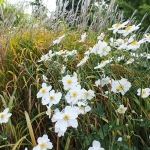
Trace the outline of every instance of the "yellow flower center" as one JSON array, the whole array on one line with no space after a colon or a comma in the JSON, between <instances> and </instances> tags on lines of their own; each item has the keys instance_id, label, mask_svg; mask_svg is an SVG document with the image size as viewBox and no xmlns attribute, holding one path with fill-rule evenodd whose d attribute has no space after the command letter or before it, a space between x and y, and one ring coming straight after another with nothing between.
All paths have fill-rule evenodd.
<instances>
[{"instance_id":1,"label":"yellow flower center","mask_svg":"<svg viewBox=\"0 0 150 150\"><path fill-rule=\"evenodd\" d=\"M138 41L135 41L130 44L132 45L137 45L138 43Z\"/></svg>"},{"instance_id":2,"label":"yellow flower center","mask_svg":"<svg viewBox=\"0 0 150 150\"><path fill-rule=\"evenodd\" d=\"M72 84L72 80L70 79L68 80L67 81L67 82L69 85Z\"/></svg>"},{"instance_id":3,"label":"yellow flower center","mask_svg":"<svg viewBox=\"0 0 150 150\"><path fill-rule=\"evenodd\" d=\"M115 27L117 28L121 26L121 24L116 24Z\"/></svg>"},{"instance_id":4,"label":"yellow flower center","mask_svg":"<svg viewBox=\"0 0 150 150\"><path fill-rule=\"evenodd\" d=\"M83 106L79 106L79 109L82 110L85 108Z\"/></svg>"},{"instance_id":5,"label":"yellow flower center","mask_svg":"<svg viewBox=\"0 0 150 150\"><path fill-rule=\"evenodd\" d=\"M69 120L70 116L66 114L66 116L65 114L63 118L65 121Z\"/></svg>"},{"instance_id":6,"label":"yellow flower center","mask_svg":"<svg viewBox=\"0 0 150 150\"><path fill-rule=\"evenodd\" d=\"M124 42L125 43L128 41L125 39Z\"/></svg>"},{"instance_id":7,"label":"yellow flower center","mask_svg":"<svg viewBox=\"0 0 150 150\"><path fill-rule=\"evenodd\" d=\"M104 61L103 61L99 64L104 64L106 62Z\"/></svg>"},{"instance_id":8,"label":"yellow flower center","mask_svg":"<svg viewBox=\"0 0 150 150\"><path fill-rule=\"evenodd\" d=\"M53 101L54 100L54 96L50 96L50 101Z\"/></svg>"},{"instance_id":9,"label":"yellow flower center","mask_svg":"<svg viewBox=\"0 0 150 150\"><path fill-rule=\"evenodd\" d=\"M123 90L124 89L124 85L120 84L117 88L117 91Z\"/></svg>"},{"instance_id":10,"label":"yellow flower center","mask_svg":"<svg viewBox=\"0 0 150 150\"><path fill-rule=\"evenodd\" d=\"M40 148L46 148L46 144L47 143L43 142L40 144Z\"/></svg>"},{"instance_id":11,"label":"yellow flower center","mask_svg":"<svg viewBox=\"0 0 150 150\"><path fill-rule=\"evenodd\" d=\"M142 91L142 95L145 94L146 94L146 90L144 88Z\"/></svg>"},{"instance_id":12,"label":"yellow flower center","mask_svg":"<svg viewBox=\"0 0 150 150\"><path fill-rule=\"evenodd\" d=\"M132 26L129 26L124 29L128 31L132 29Z\"/></svg>"},{"instance_id":13,"label":"yellow flower center","mask_svg":"<svg viewBox=\"0 0 150 150\"><path fill-rule=\"evenodd\" d=\"M150 39L150 35L149 34L148 39Z\"/></svg>"},{"instance_id":14,"label":"yellow flower center","mask_svg":"<svg viewBox=\"0 0 150 150\"><path fill-rule=\"evenodd\" d=\"M6 118L5 117L5 114L1 114L0 117L2 119Z\"/></svg>"},{"instance_id":15,"label":"yellow flower center","mask_svg":"<svg viewBox=\"0 0 150 150\"><path fill-rule=\"evenodd\" d=\"M46 93L46 89L44 87L41 91L42 94L45 94Z\"/></svg>"},{"instance_id":16,"label":"yellow flower center","mask_svg":"<svg viewBox=\"0 0 150 150\"><path fill-rule=\"evenodd\" d=\"M72 94L72 95L74 98L77 97L78 94L75 90Z\"/></svg>"},{"instance_id":17,"label":"yellow flower center","mask_svg":"<svg viewBox=\"0 0 150 150\"><path fill-rule=\"evenodd\" d=\"M124 108L120 107L122 108L119 108L119 111L122 112L124 111Z\"/></svg>"}]
</instances>

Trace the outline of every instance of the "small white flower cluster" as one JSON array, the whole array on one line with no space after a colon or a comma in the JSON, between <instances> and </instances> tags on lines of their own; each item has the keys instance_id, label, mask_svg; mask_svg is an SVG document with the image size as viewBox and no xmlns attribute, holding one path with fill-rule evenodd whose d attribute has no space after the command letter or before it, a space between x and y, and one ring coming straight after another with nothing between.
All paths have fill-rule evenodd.
<instances>
[{"instance_id":1,"label":"small white flower cluster","mask_svg":"<svg viewBox=\"0 0 150 150\"><path fill-rule=\"evenodd\" d=\"M69 126L70 127L77 128L78 125L77 118L79 114L85 114L91 110L91 108L88 104L88 100L90 100L95 96L94 91L90 90L87 90L83 88L81 88L81 86L78 81L77 75L75 72L72 76L68 75L64 76L62 79L63 86L64 90L68 93L65 95L65 99L69 106L67 106L61 111L58 109L55 110L51 120L53 121L51 122L56 122L55 125L55 132L58 133L58 136L63 136ZM37 94L37 98L42 98L42 105L46 105L47 109L46 113L51 119L51 111L52 113L51 107L59 103L62 97L62 93L60 92L55 92L55 90L53 90L51 85L49 86L46 85L46 83L42 83L42 87Z\"/></svg>"},{"instance_id":2,"label":"small white flower cluster","mask_svg":"<svg viewBox=\"0 0 150 150\"><path fill-rule=\"evenodd\" d=\"M77 50L67 51L69 50L61 50L57 52L54 52L53 54L52 50L48 50L50 51L46 54L44 56L43 54L40 60L37 62L48 61L52 59L52 57L53 57L57 55L59 56L63 56L66 60L68 56L73 56L77 54Z\"/></svg>"}]
</instances>

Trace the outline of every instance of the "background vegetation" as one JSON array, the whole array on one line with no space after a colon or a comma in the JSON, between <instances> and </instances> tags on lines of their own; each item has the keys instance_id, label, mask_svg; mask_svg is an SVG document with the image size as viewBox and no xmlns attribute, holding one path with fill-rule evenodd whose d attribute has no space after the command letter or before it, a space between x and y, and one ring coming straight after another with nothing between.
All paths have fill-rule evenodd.
<instances>
[{"instance_id":1,"label":"background vegetation","mask_svg":"<svg viewBox=\"0 0 150 150\"><path fill-rule=\"evenodd\" d=\"M127 65L126 63L131 56L129 51L119 51L113 46L111 53L107 56L102 57L92 54L86 64L81 67L77 67L77 65L85 55L83 54L97 43L97 38L101 33L105 33L104 41L109 43L111 37L116 38L124 38L117 34L115 35L109 29L114 23L125 22L129 17L132 24L136 23L134 19L130 18L131 14L138 5L140 16L136 18L140 21L149 8L149 2L137 1L136 5L126 2L129 5L123 5L124 1L117 1L121 9L125 10L124 14L118 9L114 0L109 3L107 7L105 5L101 6L96 6L94 4L88 4L83 0L81 6L81 11L79 16L66 5L59 5L54 13L49 17L45 14L47 10L43 9L43 11L36 16L34 15L30 16L22 12L23 5L15 7L7 3L1 3L0 10L1 15L0 22L0 112L2 112L7 106L12 114L7 124L0 124L0 148L6 150L10 149L23 150L26 146L30 150L35 146L36 140L44 134L48 134L50 139L53 144L53 149L76 150L87 150L91 145L93 140L97 140L101 142L102 147L108 150L150 150L150 142L149 138L150 132L150 98L143 99L137 95L137 89L141 87L150 87L150 77L149 73L150 65L150 61L142 57L136 58L134 63ZM87 89L92 89L96 95L89 103L92 109L87 115L80 115L78 118L79 125L77 129L69 128L63 137L58 137L54 130L54 125L46 114L46 107L41 104L41 99L37 99L36 95L44 81L41 75L45 75L49 78L47 84L52 85L54 89L63 93L61 80L63 76L60 72L60 68L63 63L67 67L65 74L72 74L76 71L83 87ZM111 85L103 87L96 87L94 82L98 79L102 79L103 74L119 81L123 77L128 79L133 85L129 92L124 95L112 93L105 95L105 91L111 89ZM55 57L51 60L43 62L39 62L41 56L47 54L50 50L57 52L64 50L71 51L77 49L77 55L70 56L66 62L62 56ZM113 63L109 65L104 69L94 70L97 63L109 58L113 58ZM125 115L120 115L115 112L122 103L128 108ZM145 43L137 52L138 55L146 53L149 54L148 43ZM66 35L60 44L54 45L52 42L64 34ZM64 97L58 106L54 106L62 110L66 105ZM118 57L125 54L125 59L119 63L115 61ZM81 35L86 32L87 36L85 42L80 42ZM138 31L136 37L140 40L145 31ZM146 28L149 22L143 22L143 26ZM124 138L122 142L116 141L120 137ZM127 8L130 4L130 10Z\"/></svg>"}]
</instances>

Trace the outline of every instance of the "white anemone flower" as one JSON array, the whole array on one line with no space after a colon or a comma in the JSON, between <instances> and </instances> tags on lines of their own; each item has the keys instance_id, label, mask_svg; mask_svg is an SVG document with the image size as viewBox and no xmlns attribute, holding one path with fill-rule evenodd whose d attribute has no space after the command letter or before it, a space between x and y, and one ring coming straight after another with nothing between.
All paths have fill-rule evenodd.
<instances>
[{"instance_id":1,"label":"white anemone flower","mask_svg":"<svg viewBox=\"0 0 150 150\"><path fill-rule=\"evenodd\" d=\"M77 86L69 90L66 96L65 97L66 101L71 104L76 104L81 98L82 100L83 95L82 97L82 92L81 87L82 86L78 85Z\"/></svg>"},{"instance_id":2,"label":"white anemone flower","mask_svg":"<svg viewBox=\"0 0 150 150\"><path fill-rule=\"evenodd\" d=\"M42 99L42 104L45 105L49 104L49 106L52 106L54 104L58 104L62 96L62 93L61 92L57 92L57 93L53 90L52 89L49 93L49 95L48 93L44 99Z\"/></svg>"},{"instance_id":3,"label":"white anemone flower","mask_svg":"<svg viewBox=\"0 0 150 150\"><path fill-rule=\"evenodd\" d=\"M133 58L129 58L131 59L127 60L126 64L130 64L134 62L134 59Z\"/></svg>"},{"instance_id":4,"label":"white anemone flower","mask_svg":"<svg viewBox=\"0 0 150 150\"><path fill-rule=\"evenodd\" d=\"M101 33L100 36L97 37L98 40L103 40L105 36L105 34L103 33Z\"/></svg>"},{"instance_id":5,"label":"white anemone flower","mask_svg":"<svg viewBox=\"0 0 150 150\"><path fill-rule=\"evenodd\" d=\"M122 106L121 104L117 110L118 113L120 114L124 114L127 109L127 107L124 107L123 103Z\"/></svg>"},{"instance_id":6,"label":"white anemone flower","mask_svg":"<svg viewBox=\"0 0 150 150\"><path fill-rule=\"evenodd\" d=\"M85 33L81 35L81 40L78 42L84 42L86 38L87 37L86 32Z\"/></svg>"},{"instance_id":7,"label":"white anemone flower","mask_svg":"<svg viewBox=\"0 0 150 150\"><path fill-rule=\"evenodd\" d=\"M85 114L91 110L91 107L86 104L83 102L79 102L77 103L78 107L79 114Z\"/></svg>"},{"instance_id":8,"label":"white anemone flower","mask_svg":"<svg viewBox=\"0 0 150 150\"><path fill-rule=\"evenodd\" d=\"M6 109L2 112L0 112L0 123L7 123L9 118L9 117L13 114L9 113L8 114L9 108L4 108Z\"/></svg>"},{"instance_id":9,"label":"white anemone flower","mask_svg":"<svg viewBox=\"0 0 150 150\"><path fill-rule=\"evenodd\" d=\"M70 75L66 75L66 76L62 78L63 85L65 90L69 90L69 89L73 88L78 85L78 81L77 83L78 79L77 76L73 76L71 77Z\"/></svg>"},{"instance_id":10,"label":"white anemone flower","mask_svg":"<svg viewBox=\"0 0 150 150\"><path fill-rule=\"evenodd\" d=\"M41 98L44 99L49 93L49 92L52 88L52 86L47 86L46 83L42 83L42 87L37 94L37 98Z\"/></svg>"},{"instance_id":11,"label":"white anemone flower","mask_svg":"<svg viewBox=\"0 0 150 150\"><path fill-rule=\"evenodd\" d=\"M55 124L55 128L56 128L63 132L66 132L68 126L69 127L77 128L78 124L76 117L77 118L78 116L78 112L76 108L70 106L66 106L62 112L56 112L56 114L54 114L52 118L52 122L56 122Z\"/></svg>"},{"instance_id":12,"label":"white anemone flower","mask_svg":"<svg viewBox=\"0 0 150 150\"><path fill-rule=\"evenodd\" d=\"M58 137L64 136L64 134L65 132L61 130L60 129L60 128L55 127L55 133L58 133Z\"/></svg>"},{"instance_id":13,"label":"white anemone flower","mask_svg":"<svg viewBox=\"0 0 150 150\"><path fill-rule=\"evenodd\" d=\"M142 24L141 23L136 26L135 25L131 26L128 26L124 29L126 30L120 30L117 32L124 35L122 36L126 36L130 33L138 29L140 28L138 27Z\"/></svg>"},{"instance_id":14,"label":"white anemone flower","mask_svg":"<svg viewBox=\"0 0 150 150\"><path fill-rule=\"evenodd\" d=\"M119 23L112 25L112 28L108 28L108 30L113 30L114 35L117 31L118 32L119 29L126 27L126 23L127 25L129 21L127 19L127 21L121 24L122 23Z\"/></svg>"},{"instance_id":15,"label":"white anemone flower","mask_svg":"<svg viewBox=\"0 0 150 150\"><path fill-rule=\"evenodd\" d=\"M97 55L98 53L101 57L104 56L108 55L111 50L110 46L108 46L106 42L102 42L101 45L100 49L99 50L98 52L97 50Z\"/></svg>"},{"instance_id":16,"label":"white anemone flower","mask_svg":"<svg viewBox=\"0 0 150 150\"><path fill-rule=\"evenodd\" d=\"M44 55L43 54L38 62L47 61L49 59L49 55L47 54Z\"/></svg>"},{"instance_id":17,"label":"white anemone flower","mask_svg":"<svg viewBox=\"0 0 150 150\"><path fill-rule=\"evenodd\" d=\"M81 62L77 64L77 67L81 66L86 63L86 62L89 58L88 54L87 56L86 54L85 57L80 61Z\"/></svg>"},{"instance_id":18,"label":"white anemone flower","mask_svg":"<svg viewBox=\"0 0 150 150\"><path fill-rule=\"evenodd\" d=\"M134 41L127 46L127 50L135 50L139 48L140 48L140 46L143 42L144 44L144 40L141 40L139 41L136 40Z\"/></svg>"},{"instance_id":19,"label":"white anemone flower","mask_svg":"<svg viewBox=\"0 0 150 150\"><path fill-rule=\"evenodd\" d=\"M113 80L112 81L112 87L111 91L113 91L115 93L121 93L123 95L130 89L131 85L131 84L127 79L123 78L120 80L115 80L117 81Z\"/></svg>"},{"instance_id":20,"label":"white anemone flower","mask_svg":"<svg viewBox=\"0 0 150 150\"><path fill-rule=\"evenodd\" d=\"M90 148L87 150L105 150L105 149L101 147L101 145L99 141L94 140L92 143L92 147L88 147Z\"/></svg>"},{"instance_id":21,"label":"white anemone flower","mask_svg":"<svg viewBox=\"0 0 150 150\"><path fill-rule=\"evenodd\" d=\"M34 150L43 150L52 149L53 145L52 144L48 138L47 134L42 135L44 136L38 138L37 140L38 144L37 146L32 149Z\"/></svg>"},{"instance_id":22,"label":"white anemone flower","mask_svg":"<svg viewBox=\"0 0 150 150\"><path fill-rule=\"evenodd\" d=\"M107 64L111 62L113 60L104 60L106 61L101 61L100 65L99 63L98 66L94 67L94 69L98 69L102 68Z\"/></svg>"},{"instance_id":23,"label":"white anemone flower","mask_svg":"<svg viewBox=\"0 0 150 150\"><path fill-rule=\"evenodd\" d=\"M147 98L150 94L150 88L148 88L142 89L140 88L136 91L138 92L137 95L142 97L143 98Z\"/></svg>"},{"instance_id":24,"label":"white anemone flower","mask_svg":"<svg viewBox=\"0 0 150 150\"><path fill-rule=\"evenodd\" d=\"M93 90L88 90L82 89L82 97L83 95L82 99L85 100L91 100L95 95Z\"/></svg>"},{"instance_id":25,"label":"white anemone flower","mask_svg":"<svg viewBox=\"0 0 150 150\"><path fill-rule=\"evenodd\" d=\"M53 41L53 44L59 44L61 41L65 36L65 34L63 35L56 40Z\"/></svg>"},{"instance_id":26,"label":"white anemone flower","mask_svg":"<svg viewBox=\"0 0 150 150\"><path fill-rule=\"evenodd\" d=\"M100 79L95 82L96 87L97 86L101 86L101 87L105 86L105 85L110 83L110 78L108 76L104 78L103 77L100 81Z\"/></svg>"}]
</instances>

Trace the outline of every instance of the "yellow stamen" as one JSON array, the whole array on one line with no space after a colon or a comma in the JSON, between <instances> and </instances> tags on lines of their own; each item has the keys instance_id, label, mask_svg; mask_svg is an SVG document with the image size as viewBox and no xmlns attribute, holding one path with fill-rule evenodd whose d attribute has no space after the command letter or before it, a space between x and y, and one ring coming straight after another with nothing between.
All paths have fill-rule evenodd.
<instances>
[{"instance_id":1,"label":"yellow stamen","mask_svg":"<svg viewBox=\"0 0 150 150\"><path fill-rule=\"evenodd\" d=\"M115 27L117 28L121 26L121 24L116 24Z\"/></svg>"},{"instance_id":2,"label":"yellow stamen","mask_svg":"<svg viewBox=\"0 0 150 150\"><path fill-rule=\"evenodd\" d=\"M50 101L53 101L54 100L54 96L50 96Z\"/></svg>"},{"instance_id":3,"label":"yellow stamen","mask_svg":"<svg viewBox=\"0 0 150 150\"><path fill-rule=\"evenodd\" d=\"M72 84L72 80L70 79L68 80L67 81L67 82L69 85Z\"/></svg>"},{"instance_id":4,"label":"yellow stamen","mask_svg":"<svg viewBox=\"0 0 150 150\"><path fill-rule=\"evenodd\" d=\"M146 94L146 90L144 88L142 91L142 95L145 94Z\"/></svg>"},{"instance_id":5,"label":"yellow stamen","mask_svg":"<svg viewBox=\"0 0 150 150\"><path fill-rule=\"evenodd\" d=\"M46 89L44 87L41 91L42 94L45 94L46 93Z\"/></svg>"},{"instance_id":6,"label":"yellow stamen","mask_svg":"<svg viewBox=\"0 0 150 150\"><path fill-rule=\"evenodd\" d=\"M78 93L76 91L72 93L72 95L74 98L77 97Z\"/></svg>"},{"instance_id":7,"label":"yellow stamen","mask_svg":"<svg viewBox=\"0 0 150 150\"><path fill-rule=\"evenodd\" d=\"M0 117L2 119L6 118L5 117L5 114L1 114Z\"/></svg>"},{"instance_id":8,"label":"yellow stamen","mask_svg":"<svg viewBox=\"0 0 150 150\"><path fill-rule=\"evenodd\" d=\"M117 89L117 91L123 90L124 89L124 85L120 84Z\"/></svg>"},{"instance_id":9,"label":"yellow stamen","mask_svg":"<svg viewBox=\"0 0 150 150\"><path fill-rule=\"evenodd\" d=\"M132 45L137 45L138 43L138 41L135 41L130 44Z\"/></svg>"},{"instance_id":10,"label":"yellow stamen","mask_svg":"<svg viewBox=\"0 0 150 150\"><path fill-rule=\"evenodd\" d=\"M132 26L129 26L124 29L128 31L132 29Z\"/></svg>"},{"instance_id":11,"label":"yellow stamen","mask_svg":"<svg viewBox=\"0 0 150 150\"><path fill-rule=\"evenodd\" d=\"M66 116L65 114L63 118L65 121L69 120L70 116L66 114Z\"/></svg>"},{"instance_id":12,"label":"yellow stamen","mask_svg":"<svg viewBox=\"0 0 150 150\"><path fill-rule=\"evenodd\" d=\"M46 147L46 143L44 142L43 141L40 145L40 148L45 148Z\"/></svg>"}]
</instances>

